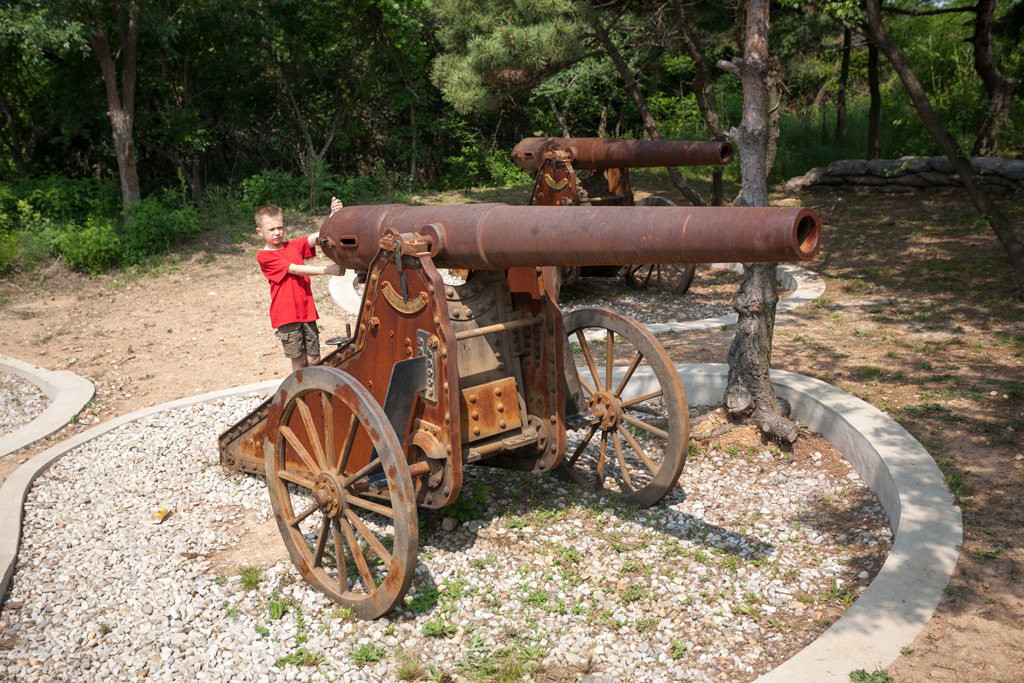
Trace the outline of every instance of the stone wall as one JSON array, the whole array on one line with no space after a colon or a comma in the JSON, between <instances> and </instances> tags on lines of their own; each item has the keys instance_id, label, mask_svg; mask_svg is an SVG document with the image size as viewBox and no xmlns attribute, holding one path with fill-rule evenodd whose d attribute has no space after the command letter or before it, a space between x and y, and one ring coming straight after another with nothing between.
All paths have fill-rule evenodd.
<instances>
[{"instance_id":1,"label":"stone wall","mask_svg":"<svg viewBox=\"0 0 1024 683\"><path fill-rule=\"evenodd\" d=\"M814 168L803 176L788 180L786 190L792 192L808 189L839 189L843 188L872 189L883 191L906 191L936 187L950 187L962 185L959 175L954 171L951 163L945 156L937 157L905 157L893 160L845 160L833 162L824 168ZM989 157L970 158L978 180L993 192L1003 193L1024 190L1024 160L1018 160Z\"/></svg>"}]
</instances>

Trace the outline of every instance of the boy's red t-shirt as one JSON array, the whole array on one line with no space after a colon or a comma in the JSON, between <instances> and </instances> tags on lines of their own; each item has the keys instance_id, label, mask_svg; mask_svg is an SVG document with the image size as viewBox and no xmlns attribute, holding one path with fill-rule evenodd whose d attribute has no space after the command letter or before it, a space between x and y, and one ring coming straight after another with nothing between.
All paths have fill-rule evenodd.
<instances>
[{"instance_id":1,"label":"boy's red t-shirt","mask_svg":"<svg viewBox=\"0 0 1024 683\"><path fill-rule=\"evenodd\" d=\"M308 238L303 237L294 239L284 244L281 249L273 250L260 249L257 258L262 271L269 281L271 293L270 316L272 327L276 329L285 324L296 322L311 322L318 319L308 276L289 274L288 269L290 264L302 265L306 259L315 256L315 251L308 243Z\"/></svg>"}]
</instances>

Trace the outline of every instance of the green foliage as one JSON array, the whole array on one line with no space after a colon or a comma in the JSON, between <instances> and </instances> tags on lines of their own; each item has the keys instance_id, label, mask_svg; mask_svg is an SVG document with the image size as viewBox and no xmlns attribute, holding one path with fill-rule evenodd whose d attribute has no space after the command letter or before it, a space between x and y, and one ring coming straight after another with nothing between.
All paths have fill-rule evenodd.
<instances>
[{"instance_id":1,"label":"green foliage","mask_svg":"<svg viewBox=\"0 0 1024 683\"><path fill-rule=\"evenodd\" d=\"M252 590L257 588L262 580L262 568L258 566L246 566L238 569L237 573L240 578L243 587L247 590Z\"/></svg>"},{"instance_id":2,"label":"green foliage","mask_svg":"<svg viewBox=\"0 0 1024 683\"><path fill-rule=\"evenodd\" d=\"M368 642L354 648L350 654L351 660L360 667L364 666L368 663L375 663L380 661L386 652L385 648Z\"/></svg>"},{"instance_id":3,"label":"green foliage","mask_svg":"<svg viewBox=\"0 0 1024 683\"><path fill-rule=\"evenodd\" d=\"M861 669L850 672L849 677L851 683L890 683L894 680L885 669L880 670L876 670L870 673L863 669Z\"/></svg>"},{"instance_id":4,"label":"green foliage","mask_svg":"<svg viewBox=\"0 0 1024 683\"><path fill-rule=\"evenodd\" d=\"M284 209L302 209L309 199L300 179L293 175L284 171L272 169L267 169L245 179L241 183L242 202L247 205L256 208L263 205L272 204Z\"/></svg>"},{"instance_id":5,"label":"green foliage","mask_svg":"<svg viewBox=\"0 0 1024 683\"><path fill-rule=\"evenodd\" d=\"M457 628L454 624L448 623L442 617L435 620L425 622L420 632L429 637L440 638L451 638L455 633Z\"/></svg>"},{"instance_id":6,"label":"green foliage","mask_svg":"<svg viewBox=\"0 0 1024 683\"><path fill-rule=\"evenodd\" d=\"M12 233L8 233L0 232L0 273L2 273L11 267L18 254L18 250L16 236Z\"/></svg>"},{"instance_id":7,"label":"green foliage","mask_svg":"<svg viewBox=\"0 0 1024 683\"><path fill-rule=\"evenodd\" d=\"M457 498L447 509L450 514L463 522L481 518L486 510L486 503L490 497L490 486L479 482L474 482L472 493L467 495L464 488Z\"/></svg>"},{"instance_id":8,"label":"green foliage","mask_svg":"<svg viewBox=\"0 0 1024 683\"><path fill-rule=\"evenodd\" d=\"M274 666L281 668L290 665L305 667L319 666L327 661L326 657L323 652L317 651L309 651L301 647L293 652L276 660Z\"/></svg>"}]
</instances>

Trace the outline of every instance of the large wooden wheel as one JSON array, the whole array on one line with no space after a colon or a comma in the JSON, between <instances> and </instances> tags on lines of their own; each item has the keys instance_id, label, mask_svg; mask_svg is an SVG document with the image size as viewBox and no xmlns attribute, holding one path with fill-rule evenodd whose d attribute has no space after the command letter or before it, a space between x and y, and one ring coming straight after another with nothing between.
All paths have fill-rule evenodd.
<instances>
[{"instance_id":1,"label":"large wooden wheel","mask_svg":"<svg viewBox=\"0 0 1024 683\"><path fill-rule=\"evenodd\" d=\"M362 385L345 372L322 365L298 370L281 384L270 406L264 446L266 474L273 512L293 563L308 582L338 604L351 608L359 618L374 619L390 611L402 600L413 579L418 542L418 531L414 489L401 445L382 408Z\"/></svg>"},{"instance_id":2,"label":"large wooden wheel","mask_svg":"<svg viewBox=\"0 0 1024 683\"><path fill-rule=\"evenodd\" d=\"M571 434L566 456L560 466L563 473L580 484L595 491L607 490L619 493L626 503L648 507L660 501L677 482L685 463L689 434L688 416L683 387L673 364L658 341L636 320L609 309L587 308L570 312L563 321L574 358L568 383L571 392L578 385L592 424L579 431L575 440Z\"/></svg>"},{"instance_id":3,"label":"large wooden wheel","mask_svg":"<svg viewBox=\"0 0 1024 683\"><path fill-rule=\"evenodd\" d=\"M686 293L692 284L695 274L696 264L682 263L680 264L650 264L627 266L624 272L624 276L627 282L633 286L642 289L652 289L676 296L680 296ZM661 197L651 196L637 202L635 206L676 206L673 202Z\"/></svg>"}]
</instances>

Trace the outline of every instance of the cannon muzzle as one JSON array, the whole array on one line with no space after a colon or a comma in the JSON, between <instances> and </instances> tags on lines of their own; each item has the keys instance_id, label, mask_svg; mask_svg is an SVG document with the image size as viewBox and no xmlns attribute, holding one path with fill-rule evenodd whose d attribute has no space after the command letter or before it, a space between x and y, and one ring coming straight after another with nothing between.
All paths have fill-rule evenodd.
<instances>
[{"instance_id":1,"label":"cannon muzzle","mask_svg":"<svg viewBox=\"0 0 1024 683\"><path fill-rule=\"evenodd\" d=\"M595 138L525 138L516 145L512 152L512 159L521 169L534 173L540 168L547 152L560 151L567 153L575 170L605 170L615 168L665 167L719 165L729 164L734 154L731 143L712 142L626 140Z\"/></svg>"},{"instance_id":2,"label":"cannon muzzle","mask_svg":"<svg viewBox=\"0 0 1024 683\"><path fill-rule=\"evenodd\" d=\"M770 207L582 207L567 211L558 207L491 204L429 206L377 205L345 207L327 219L320 232L323 253L342 267L365 270L373 259L386 232L424 234L430 241L433 260L438 267L489 270L523 266L582 266L684 263L805 261L817 254L821 243L821 222L816 212L808 208Z\"/></svg>"}]
</instances>

